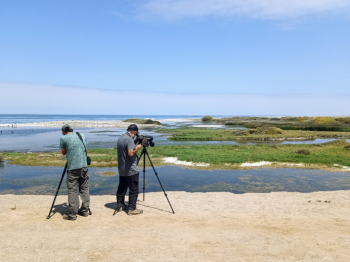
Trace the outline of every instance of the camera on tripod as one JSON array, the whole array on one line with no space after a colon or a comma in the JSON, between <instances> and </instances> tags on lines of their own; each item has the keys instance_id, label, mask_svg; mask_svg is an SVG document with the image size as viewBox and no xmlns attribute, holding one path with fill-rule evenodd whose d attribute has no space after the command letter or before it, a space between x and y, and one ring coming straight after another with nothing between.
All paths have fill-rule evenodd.
<instances>
[{"instance_id":1,"label":"camera on tripod","mask_svg":"<svg viewBox=\"0 0 350 262\"><path fill-rule=\"evenodd\" d=\"M135 140L134 141L136 145L139 144L140 144L145 147L151 146L152 147L156 146L155 145L155 143L153 141L153 137L151 136L137 135Z\"/></svg>"}]
</instances>

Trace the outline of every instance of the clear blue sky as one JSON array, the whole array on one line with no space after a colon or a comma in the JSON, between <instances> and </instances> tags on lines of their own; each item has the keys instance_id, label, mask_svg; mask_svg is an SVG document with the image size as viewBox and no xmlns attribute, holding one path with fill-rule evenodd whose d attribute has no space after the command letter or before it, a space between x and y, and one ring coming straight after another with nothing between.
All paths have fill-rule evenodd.
<instances>
[{"instance_id":1,"label":"clear blue sky","mask_svg":"<svg viewBox=\"0 0 350 262\"><path fill-rule=\"evenodd\" d=\"M315 1L287 0L283 1L269 0L264 1L224 0L137 0L133 1L119 0L94 1L86 0L56 0L52 1L0 0L0 88L23 85L21 90L27 90L29 98L36 98L37 86L106 89L117 91L160 92L169 97L173 94L194 94L283 96L328 95L350 96L350 0L325 0ZM209 113L202 101L193 97L193 105L198 108L191 113ZM29 106L21 109L33 113L59 113L42 103L45 109L37 110ZM4 113L20 113L20 104L12 104L18 108L0 107ZM286 110L281 106L265 113L296 114L291 110ZM238 110L233 106L217 114L235 114ZM350 115L348 106L331 114ZM263 104L257 103L254 109L258 115ZM174 103L168 113L178 114ZM337 106L336 97L332 104Z\"/></svg>"}]
</instances>

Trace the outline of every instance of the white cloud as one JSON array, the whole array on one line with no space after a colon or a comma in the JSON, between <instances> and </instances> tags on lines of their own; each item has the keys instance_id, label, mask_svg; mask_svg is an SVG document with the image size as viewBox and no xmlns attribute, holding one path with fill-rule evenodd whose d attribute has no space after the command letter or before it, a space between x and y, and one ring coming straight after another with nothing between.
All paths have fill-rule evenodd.
<instances>
[{"instance_id":1,"label":"white cloud","mask_svg":"<svg viewBox=\"0 0 350 262\"><path fill-rule=\"evenodd\" d=\"M0 111L3 114L104 114L122 115L131 114L145 115L149 114L158 115L187 115L194 114L203 115L207 114L216 115L350 115L350 95L319 95L315 94L303 95L269 95L247 94L188 94L174 93L119 91L88 88L67 87L43 85L16 83L0 83L0 92L1 96Z\"/></svg>"},{"instance_id":2,"label":"white cloud","mask_svg":"<svg viewBox=\"0 0 350 262\"><path fill-rule=\"evenodd\" d=\"M157 16L166 19L180 19L186 17L219 16L223 16L227 17L232 16L246 16L256 18L278 19L282 19L313 14L344 13L349 14L350 8L350 0L147 0L139 10L142 16Z\"/></svg>"}]
</instances>

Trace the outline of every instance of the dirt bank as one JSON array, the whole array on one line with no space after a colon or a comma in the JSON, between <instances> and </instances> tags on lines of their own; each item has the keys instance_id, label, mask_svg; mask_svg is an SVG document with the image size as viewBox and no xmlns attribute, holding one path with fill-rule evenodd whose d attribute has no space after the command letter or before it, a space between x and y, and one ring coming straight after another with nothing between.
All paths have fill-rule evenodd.
<instances>
[{"instance_id":1,"label":"dirt bank","mask_svg":"<svg viewBox=\"0 0 350 262\"><path fill-rule=\"evenodd\" d=\"M86 218L80 217L75 222L62 220L62 215L66 209L66 196L59 196L56 203L56 213L50 220L45 219L54 196L12 195L0 195L0 256L2 261L219 261L350 261L350 191L336 191L335 192L293 193L250 194L238 195L227 193L200 193L168 192L169 198L177 214L172 214L163 193L147 193L145 202L139 202L139 207L144 209L144 215L130 217L123 213L112 216L115 205L114 196L92 196L91 203L92 216Z\"/></svg>"}]
</instances>

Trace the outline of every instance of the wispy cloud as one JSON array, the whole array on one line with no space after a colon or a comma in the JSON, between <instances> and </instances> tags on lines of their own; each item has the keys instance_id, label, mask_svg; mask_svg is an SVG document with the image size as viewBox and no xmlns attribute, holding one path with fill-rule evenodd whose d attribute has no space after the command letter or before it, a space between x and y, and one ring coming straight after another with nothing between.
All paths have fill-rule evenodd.
<instances>
[{"instance_id":1,"label":"wispy cloud","mask_svg":"<svg viewBox=\"0 0 350 262\"><path fill-rule=\"evenodd\" d=\"M320 95L316 94L300 95L289 95L225 94L190 94L172 93L120 91L89 88L65 87L57 86L15 83L0 83L1 97L0 110L2 114L10 113L47 114L132 114L145 115L149 114L164 115L185 115L194 114L203 115L207 114L218 115L349 115L350 109L350 95Z\"/></svg>"},{"instance_id":2,"label":"wispy cloud","mask_svg":"<svg viewBox=\"0 0 350 262\"><path fill-rule=\"evenodd\" d=\"M350 0L147 0L139 9L140 15L147 16L149 15L164 18L162 19L174 20L189 17L218 16L230 17L231 16L245 16L254 18L271 19L284 19L302 16L312 14L318 14L341 13L350 14Z\"/></svg>"}]
</instances>

